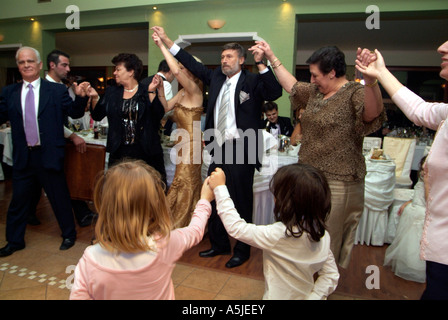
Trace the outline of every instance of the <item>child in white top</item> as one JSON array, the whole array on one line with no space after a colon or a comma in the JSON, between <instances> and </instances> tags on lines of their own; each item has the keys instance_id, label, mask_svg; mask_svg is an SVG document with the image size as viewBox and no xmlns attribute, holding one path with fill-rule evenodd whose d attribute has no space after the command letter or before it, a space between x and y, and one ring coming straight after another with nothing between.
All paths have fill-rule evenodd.
<instances>
[{"instance_id":1,"label":"child in white top","mask_svg":"<svg viewBox=\"0 0 448 320\"><path fill-rule=\"evenodd\" d=\"M239 215L225 185L225 174L219 167L210 175L209 186L214 190L218 213L229 235L236 239L263 250L263 266L265 281L265 291L263 299L326 299L336 288L340 276L332 253L330 249L330 237L325 228L325 221L331 208L331 201L330 190L325 176L317 169L311 166L303 164L292 164L279 169L271 180L271 188L275 201L274 214L277 222L270 225L262 226L246 223ZM313 280L316 273L317 279Z\"/></svg>"}]
</instances>

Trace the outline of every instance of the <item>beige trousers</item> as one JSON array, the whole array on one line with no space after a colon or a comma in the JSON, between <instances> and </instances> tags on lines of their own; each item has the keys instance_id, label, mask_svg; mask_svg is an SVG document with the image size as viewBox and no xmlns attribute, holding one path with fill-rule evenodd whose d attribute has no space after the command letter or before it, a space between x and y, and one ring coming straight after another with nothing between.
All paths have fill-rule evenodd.
<instances>
[{"instance_id":1,"label":"beige trousers","mask_svg":"<svg viewBox=\"0 0 448 320\"><path fill-rule=\"evenodd\" d=\"M326 223L331 239L331 248L337 264L344 268L348 267L355 238L356 230L364 208L364 181L360 182L347 182L332 180L328 180L331 191L332 208Z\"/></svg>"}]
</instances>

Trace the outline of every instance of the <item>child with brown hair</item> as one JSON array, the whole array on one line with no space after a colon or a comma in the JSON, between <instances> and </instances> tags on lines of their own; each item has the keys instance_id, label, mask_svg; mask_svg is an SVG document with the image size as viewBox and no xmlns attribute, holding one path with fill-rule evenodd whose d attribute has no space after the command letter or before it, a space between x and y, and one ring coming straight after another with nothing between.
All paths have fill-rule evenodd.
<instances>
[{"instance_id":1,"label":"child with brown hair","mask_svg":"<svg viewBox=\"0 0 448 320\"><path fill-rule=\"evenodd\" d=\"M332 253L330 249L330 237L325 227L325 221L331 208L331 197L328 183L324 175L317 169L309 165L301 164L293 164L279 168L271 181L271 189L275 200L274 215L277 222L263 226L246 223L239 215L225 185L226 175L219 167L210 176L209 185L214 190L218 213L229 235L240 241L263 250L263 265L265 281L265 291L263 299L326 299L336 288L340 276ZM318 279L313 280L316 274Z\"/></svg>"},{"instance_id":2,"label":"child with brown hair","mask_svg":"<svg viewBox=\"0 0 448 320\"><path fill-rule=\"evenodd\" d=\"M200 242L204 236L205 227L211 212L210 202L214 199L213 193L208 185L208 179L204 182L200 197L189 225L184 228L172 230L171 216L165 194L164 187L158 172L143 161L128 161L113 166L97 182L94 192L94 201L98 214L98 220L95 230L97 244L87 247L75 270L74 282L69 299L139 299L158 299L163 300L174 299L174 289L171 277L176 262L184 252Z\"/></svg>"}]
</instances>

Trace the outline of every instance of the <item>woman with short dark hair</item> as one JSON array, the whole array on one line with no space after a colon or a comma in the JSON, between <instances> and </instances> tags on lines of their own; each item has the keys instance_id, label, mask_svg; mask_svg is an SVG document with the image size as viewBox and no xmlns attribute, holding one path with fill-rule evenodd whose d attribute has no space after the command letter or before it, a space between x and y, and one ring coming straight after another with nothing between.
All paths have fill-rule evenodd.
<instances>
[{"instance_id":1,"label":"woman with short dark hair","mask_svg":"<svg viewBox=\"0 0 448 320\"><path fill-rule=\"evenodd\" d=\"M142 62L134 53L120 53L112 59L115 69L114 74L117 86L107 87L104 97L92 98L91 110L92 120L99 121L107 116L109 125L106 151L110 153L109 167L126 158L143 160L160 172L162 179L166 183L166 175L163 157L163 153L158 132L161 120L165 111L156 94L149 94L157 92L163 96L162 80L156 75L147 88L139 83L140 78L143 68ZM98 95L90 92L93 96Z\"/></svg>"},{"instance_id":2,"label":"woman with short dark hair","mask_svg":"<svg viewBox=\"0 0 448 320\"><path fill-rule=\"evenodd\" d=\"M263 50L283 88L290 94L290 99L294 109L304 108L301 118L301 125L303 132L299 154L299 162L312 165L323 171L330 185L332 196L332 207L327 224L331 239L331 248L337 263L344 268L348 267L357 227L364 208L364 180L366 173L365 159L362 153L363 137L379 129L386 118L380 90L375 79L367 76L365 85L347 79L345 57L344 53L334 46L324 47L314 52L307 61L311 75L311 83L299 82L282 64L265 41L257 41L256 47Z\"/></svg>"}]
</instances>

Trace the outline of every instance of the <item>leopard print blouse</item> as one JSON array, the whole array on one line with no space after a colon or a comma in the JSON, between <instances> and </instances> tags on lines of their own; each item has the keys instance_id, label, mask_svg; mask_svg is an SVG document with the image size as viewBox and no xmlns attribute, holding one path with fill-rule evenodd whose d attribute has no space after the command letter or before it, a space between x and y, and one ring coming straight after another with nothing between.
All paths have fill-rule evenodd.
<instances>
[{"instance_id":1,"label":"leopard print blouse","mask_svg":"<svg viewBox=\"0 0 448 320\"><path fill-rule=\"evenodd\" d=\"M305 108L301 118L303 136L299 154L299 163L305 163L315 166L324 172L327 179L350 182L358 182L363 181L366 173L365 159L362 153L363 137L378 130L386 119L385 109L375 120L369 123L363 122L362 115L364 108L364 86L354 81L348 81L338 92L328 99L323 99L323 95L314 84L303 82L298 82L293 86L290 96L290 100L294 109L299 108Z\"/></svg>"}]
</instances>

